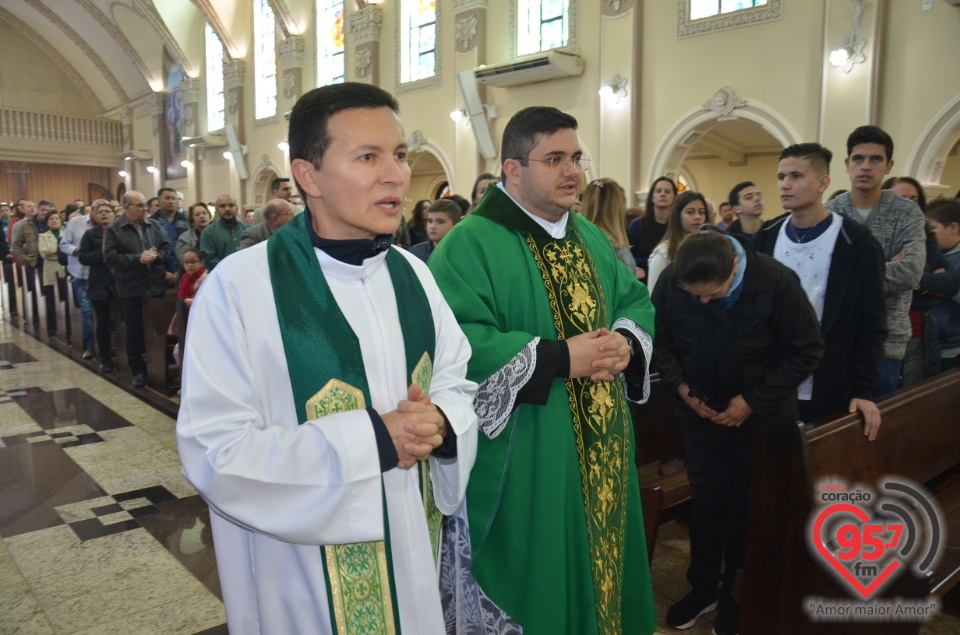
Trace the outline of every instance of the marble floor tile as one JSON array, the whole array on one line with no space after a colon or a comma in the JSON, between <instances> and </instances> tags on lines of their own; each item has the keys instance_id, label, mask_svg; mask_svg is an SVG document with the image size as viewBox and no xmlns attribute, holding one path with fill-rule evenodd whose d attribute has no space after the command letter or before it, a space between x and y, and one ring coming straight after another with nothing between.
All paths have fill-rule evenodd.
<instances>
[{"instance_id":1,"label":"marble floor tile","mask_svg":"<svg viewBox=\"0 0 960 635\"><path fill-rule=\"evenodd\" d=\"M49 622L39 603L27 584L22 581L12 586L0 586L0 632L22 635L55 635L57 632Z\"/></svg>"},{"instance_id":2,"label":"marble floor tile","mask_svg":"<svg viewBox=\"0 0 960 635\"><path fill-rule=\"evenodd\" d=\"M139 635L194 635L225 624L225 615L222 604L208 593L204 593L144 611L130 614L112 622L99 624L93 628L80 631L74 635L128 635L132 633Z\"/></svg>"},{"instance_id":3,"label":"marble floor tile","mask_svg":"<svg viewBox=\"0 0 960 635\"><path fill-rule=\"evenodd\" d=\"M43 428L49 430L83 425L94 431L101 431L131 426L128 422L106 406L80 389L71 388L33 393L13 399Z\"/></svg>"},{"instance_id":4,"label":"marble floor tile","mask_svg":"<svg viewBox=\"0 0 960 635\"><path fill-rule=\"evenodd\" d=\"M105 493L90 476L83 471L66 453L65 449L52 442L40 444L21 444L0 448L0 481L3 485L3 493L0 499L0 536L6 537L62 524L62 520L54 508L59 506L101 496Z\"/></svg>"},{"instance_id":5,"label":"marble floor tile","mask_svg":"<svg viewBox=\"0 0 960 635\"><path fill-rule=\"evenodd\" d=\"M11 343L0 343L0 359L11 364L21 364L31 362L37 362L36 358L31 355L18 345Z\"/></svg>"},{"instance_id":6,"label":"marble floor tile","mask_svg":"<svg viewBox=\"0 0 960 635\"><path fill-rule=\"evenodd\" d=\"M141 540L140 546L124 557L111 553L113 542L135 533L146 534L141 529L83 543L85 547L99 541L98 548L77 560L94 561L86 566L58 566L54 573L37 577L27 575L27 579L41 608L54 627L63 632L70 633L113 621L191 597L205 594L215 601L217 600L157 542L151 538L147 541Z\"/></svg>"}]
</instances>

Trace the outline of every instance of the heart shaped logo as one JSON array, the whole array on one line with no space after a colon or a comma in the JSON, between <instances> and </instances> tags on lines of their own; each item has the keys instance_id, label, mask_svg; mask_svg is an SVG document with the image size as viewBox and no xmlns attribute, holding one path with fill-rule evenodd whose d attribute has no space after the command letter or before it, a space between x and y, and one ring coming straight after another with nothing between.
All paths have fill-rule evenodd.
<instances>
[{"instance_id":1,"label":"heart shaped logo","mask_svg":"<svg viewBox=\"0 0 960 635\"><path fill-rule=\"evenodd\" d=\"M883 525L866 525L870 519L869 515L857 506L849 504L836 504L823 509L813 524L812 541L818 553L840 576L853 590L865 599L870 599L895 572L901 570L902 562L894 556L881 571L878 565L868 564L881 558L885 550L896 546L896 539L886 543L872 535L871 529L883 529ZM822 535L824 524L834 515L850 514L859 520L859 524L846 524L837 531L838 540L845 531L841 544L848 549L839 556L831 552L827 547ZM854 570L860 572L861 566L865 574L875 574L873 580L867 585L860 581L848 567L840 559L855 561ZM887 529L894 531L898 539L903 527L887 525ZM865 537L872 550L866 553L860 549Z\"/></svg>"}]
</instances>

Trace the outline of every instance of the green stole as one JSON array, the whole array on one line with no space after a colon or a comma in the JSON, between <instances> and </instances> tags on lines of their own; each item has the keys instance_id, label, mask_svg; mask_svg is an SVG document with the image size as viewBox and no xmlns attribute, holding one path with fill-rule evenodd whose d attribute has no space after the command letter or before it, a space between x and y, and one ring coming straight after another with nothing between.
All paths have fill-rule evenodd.
<instances>
[{"instance_id":1,"label":"green stole","mask_svg":"<svg viewBox=\"0 0 960 635\"><path fill-rule=\"evenodd\" d=\"M598 633L612 635L622 633L621 614L629 474L633 467L633 449L631 445L631 423L624 387L619 380L595 383L588 378L565 379L577 447L596 605ZM568 216L566 237L556 240L512 203L504 206L491 206L473 212L522 232L540 273L547 292L558 340L562 341L576 335L609 326L610 322L599 274L591 254L577 228L579 217L571 212Z\"/></svg>"},{"instance_id":2,"label":"green stole","mask_svg":"<svg viewBox=\"0 0 960 635\"><path fill-rule=\"evenodd\" d=\"M306 214L300 214L272 235L267 244L269 271L299 424L338 412L367 408L372 403L358 338L350 326L335 299L318 262L305 225ZM321 546L334 632L339 635L393 634L400 632L391 554L390 535L385 492L382 492L385 541L341 545ZM403 256L394 249L389 249L386 260L396 298L410 383L419 384L425 396L429 391L436 335L433 328L432 313L426 294L415 272ZM434 503L427 461L419 464L421 493L435 555L437 551L441 514Z\"/></svg>"}]
</instances>

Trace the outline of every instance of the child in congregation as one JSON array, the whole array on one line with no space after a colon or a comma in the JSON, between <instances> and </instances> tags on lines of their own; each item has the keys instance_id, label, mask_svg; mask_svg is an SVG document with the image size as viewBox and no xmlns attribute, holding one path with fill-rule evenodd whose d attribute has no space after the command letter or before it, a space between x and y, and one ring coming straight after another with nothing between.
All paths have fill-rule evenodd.
<instances>
[{"instance_id":1,"label":"child in congregation","mask_svg":"<svg viewBox=\"0 0 960 635\"><path fill-rule=\"evenodd\" d=\"M410 252L426 263L437 245L442 239L463 217L461 205L452 200L444 198L436 201L427 209L427 218L426 223L428 240L417 244L410 248Z\"/></svg>"},{"instance_id":2,"label":"child in congregation","mask_svg":"<svg viewBox=\"0 0 960 635\"><path fill-rule=\"evenodd\" d=\"M926 212L927 222L937 240L938 245L948 264L949 271L960 274L960 199L937 199L930 203ZM960 293L950 298L939 298L934 301L933 310L937 322L941 352L942 370L949 370L955 366L955 359L960 353Z\"/></svg>"}]
</instances>

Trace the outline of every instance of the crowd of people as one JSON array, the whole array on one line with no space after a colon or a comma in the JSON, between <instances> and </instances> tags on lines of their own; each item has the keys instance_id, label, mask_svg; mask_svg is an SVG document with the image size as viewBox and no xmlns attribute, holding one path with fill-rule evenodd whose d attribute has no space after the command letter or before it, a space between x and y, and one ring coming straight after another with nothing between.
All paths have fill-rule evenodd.
<instances>
[{"instance_id":1,"label":"crowd of people","mask_svg":"<svg viewBox=\"0 0 960 635\"><path fill-rule=\"evenodd\" d=\"M876 125L852 131L845 147L849 189L825 201L833 152L817 142L784 148L776 171L781 216L763 222L764 196L752 181L737 183L719 206L665 175L652 182L642 217L630 219L625 190L611 178L584 179L590 163L577 140L577 119L552 107L531 107L514 114L503 130L501 175L479 174L469 200L452 194L414 204L409 224L401 215L411 178L396 99L375 86L348 83L315 89L299 99L290 116L291 179L273 182L273 199L244 223L230 194L183 209L175 191L164 187L149 201L139 192L81 205L63 220L48 202L19 201L7 235L18 264L48 286L70 278L83 311L85 358L98 352L102 371L112 371L109 319L114 298L126 325L126 347L135 385L143 385L143 299L174 291L191 305L177 434L185 474L209 504L230 632L343 632L361 621L373 633L391 623L417 633L651 633L656 627L628 403L647 400L652 369L673 396L691 489L689 593L667 611L666 625L684 630L714 610L716 635L737 634L741 610L732 593L744 559L753 432L760 426L859 412L867 443L884 433L877 401L891 391L953 366L960 351L960 199L925 200L921 185L909 177L892 178L894 142ZM291 203L295 186L306 207Z\"/></svg>"}]
</instances>

